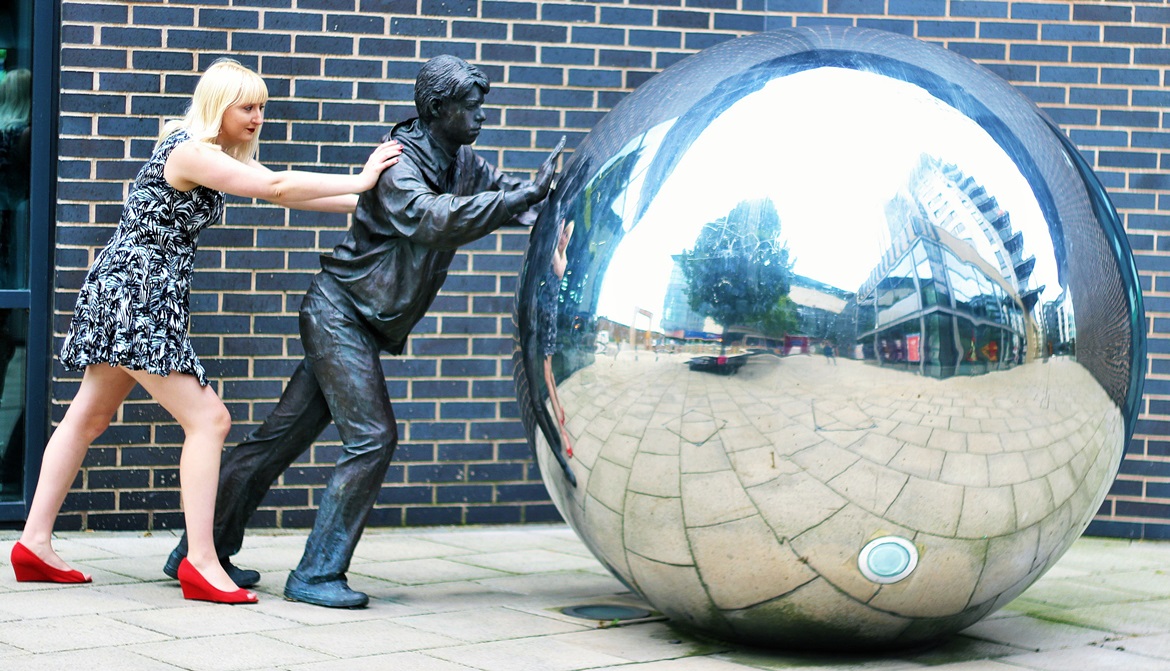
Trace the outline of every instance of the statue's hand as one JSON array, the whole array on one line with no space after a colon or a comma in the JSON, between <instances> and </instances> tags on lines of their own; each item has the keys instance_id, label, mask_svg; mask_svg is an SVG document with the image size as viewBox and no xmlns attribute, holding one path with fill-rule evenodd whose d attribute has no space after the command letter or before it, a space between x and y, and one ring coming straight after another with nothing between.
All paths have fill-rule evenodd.
<instances>
[{"instance_id":1,"label":"statue's hand","mask_svg":"<svg viewBox=\"0 0 1170 671\"><path fill-rule=\"evenodd\" d=\"M546 197L551 187L556 171L556 162L566 143L566 137L562 136L559 141L550 154L541 165L532 183L533 187L533 197L529 199L530 203L538 202Z\"/></svg>"},{"instance_id":2,"label":"statue's hand","mask_svg":"<svg viewBox=\"0 0 1170 671\"><path fill-rule=\"evenodd\" d=\"M390 140L379 145L371 154L358 177L362 187L355 192L360 193L374 187L377 183L382 171L398 162L398 157L402 151L401 145L395 140Z\"/></svg>"}]
</instances>

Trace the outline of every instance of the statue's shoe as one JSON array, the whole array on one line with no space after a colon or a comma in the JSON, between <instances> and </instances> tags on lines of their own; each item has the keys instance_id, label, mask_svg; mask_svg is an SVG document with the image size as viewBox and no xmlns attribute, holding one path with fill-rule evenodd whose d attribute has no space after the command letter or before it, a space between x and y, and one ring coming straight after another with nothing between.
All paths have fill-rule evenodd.
<instances>
[{"instance_id":1,"label":"statue's shoe","mask_svg":"<svg viewBox=\"0 0 1170 671\"><path fill-rule=\"evenodd\" d=\"M254 570L237 568L227 558L221 558L221 564L229 576L238 587L247 588L256 585L260 580L260 573ZM163 568L163 573L172 578L178 578L178 569L186 555L177 547L169 556Z\"/></svg>"},{"instance_id":2,"label":"statue's shoe","mask_svg":"<svg viewBox=\"0 0 1170 671\"><path fill-rule=\"evenodd\" d=\"M345 578L316 583L307 582L299 578L294 570L288 577L284 591L285 598L290 600L297 601L333 608L362 608L368 605L369 599L367 594L350 589Z\"/></svg>"}]
</instances>

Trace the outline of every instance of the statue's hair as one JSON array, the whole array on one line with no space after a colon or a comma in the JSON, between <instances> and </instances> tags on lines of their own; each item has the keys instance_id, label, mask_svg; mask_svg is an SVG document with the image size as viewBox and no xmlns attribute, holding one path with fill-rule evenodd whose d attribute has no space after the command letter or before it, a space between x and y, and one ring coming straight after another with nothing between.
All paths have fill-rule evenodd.
<instances>
[{"instance_id":1,"label":"statue's hair","mask_svg":"<svg viewBox=\"0 0 1170 671\"><path fill-rule=\"evenodd\" d=\"M490 89L490 84L486 76L476 67L453 55L441 55L430 59L422 66L416 79L415 90L415 104L419 118L426 122L432 120L433 115L430 110L433 102L441 103L450 100L460 100L476 86L486 95Z\"/></svg>"},{"instance_id":2,"label":"statue's hair","mask_svg":"<svg viewBox=\"0 0 1170 671\"><path fill-rule=\"evenodd\" d=\"M186 130L193 140L212 143L219 135L223 117L227 109L238 103L265 104L268 99L267 87L260 76L234 59L220 57L210 65L200 78L194 90L190 104L183 118L168 122L164 127L158 143L178 130ZM239 161L248 161L257 155L260 134L254 134L250 141L227 152Z\"/></svg>"}]
</instances>

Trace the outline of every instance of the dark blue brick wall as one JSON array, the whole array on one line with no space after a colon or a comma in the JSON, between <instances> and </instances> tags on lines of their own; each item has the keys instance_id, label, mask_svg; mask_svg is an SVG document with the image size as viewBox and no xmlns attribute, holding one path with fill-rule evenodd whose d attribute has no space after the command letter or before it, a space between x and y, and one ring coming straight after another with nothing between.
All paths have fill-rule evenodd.
<instances>
[{"instance_id":1,"label":"dark blue brick wall","mask_svg":"<svg viewBox=\"0 0 1170 671\"><path fill-rule=\"evenodd\" d=\"M1011 82L1048 112L1094 162L1125 220L1147 300L1151 359L1142 419L1119 479L1089 531L1127 537L1170 537L1170 364L1170 245L1169 115L1164 80L1170 54L1163 46L1170 13L1162 2L1029 2L982 0L613 0L604 2L494 0L292 0L135 3L64 1L61 7L61 105L53 324L58 347L84 270L116 222L125 189L166 118L181 114L201 68L228 52L259 71L271 89L261 160L275 168L350 171L390 125L411 115L413 79L420 62L437 53L455 53L481 66L494 82L487 101L490 121L477 146L486 159L506 170L529 174L558 135L568 134L571 148L633 87L698 49L756 31L795 25L837 24L876 27L929 40L975 60ZM410 342L407 356L385 359L387 385L395 399L402 442L371 520L376 525L542 522L556 519L519 427L510 376L512 292L527 240L525 231L502 231L462 250L442 293ZM263 420L302 353L297 332L297 308L323 253L343 238L345 216L302 213L232 198L224 222L202 236L192 304L195 342L235 418L234 439ZM168 529L180 525L175 470L182 431L140 393L90 453L62 517L61 528ZM330 428L317 446L277 482L254 521L261 526L306 527L338 449L336 430ZM58 420L79 379L55 365L52 416Z\"/></svg>"}]
</instances>

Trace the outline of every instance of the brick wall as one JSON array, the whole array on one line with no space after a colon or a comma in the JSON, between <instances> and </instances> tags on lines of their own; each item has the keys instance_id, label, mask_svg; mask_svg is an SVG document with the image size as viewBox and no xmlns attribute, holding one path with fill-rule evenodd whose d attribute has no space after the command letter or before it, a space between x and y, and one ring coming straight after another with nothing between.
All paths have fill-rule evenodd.
<instances>
[{"instance_id":1,"label":"brick wall","mask_svg":"<svg viewBox=\"0 0 1170 671\"><path fill-rule=\"evenodd\" d=\"M612 2L476 0L222 0L133 2L65 0L62 5L61 105L55 332L58 349L84 271L115 225L128 182L148 155L164 119L181 114L200 70L220 55L232 55L262 73L271 91L260 159L271 167L341 171L361 163L372 144L395 122L413 115L412 82L421 61L449 52L479 65L493 81L487 126L476 147L503 170L530 172L563 131L572 147L618 100L657 71L704 47L750 32L828 23L884 29L918 37L970 57L1016 85L1049 113L1084 151L1123 215L1142 277L1149 327L1150 360L1141 420L1118 481L1090 531L1111 535L1170 537L1170 322L1170 234L1163 165L1170 157L1167 29L1170 12L1165 0L1118 2L935 0L618 0ZM527 240L521 231L502 231L462 251L431 314L418 327L405 357L384 359L403 437L371 524L416 525L545 521L557 518L529 455L517 416L510 380L510 314L514 280ZM301 295L318 267L318 253L329 250L345 232L346 217L294 212L234 198L223 222L202 236L192 305L195 345L236 420L231 440L237 440L264 418L301 355L296 315ZM89 455L60 523L63 528L138 529L180 527L177 463L181 433L162 410L137 391ZM259 526L305 527L339 448L333 430L280 480L257 516ZM54 420L59 419L80 378L55 367Z\"/></svg>"}]
</instances>

